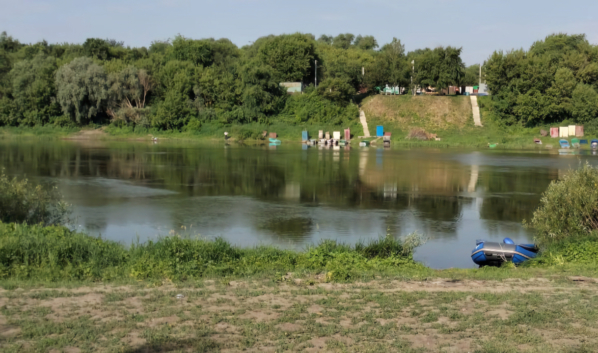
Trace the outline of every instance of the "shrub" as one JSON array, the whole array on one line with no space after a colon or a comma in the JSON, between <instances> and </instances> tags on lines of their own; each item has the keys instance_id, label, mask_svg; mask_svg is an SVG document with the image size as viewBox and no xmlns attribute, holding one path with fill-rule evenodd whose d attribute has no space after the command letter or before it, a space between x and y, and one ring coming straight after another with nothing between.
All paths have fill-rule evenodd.
<instances>
[{"instance_id":1,"label":"shrub","mask_svg":"<svg viewBox=\"0 0 598 353\"><path fill-rule=\"evenodd\" d=\"M0 222L12 222L49 225L58 224L64 221L68 211L68 206L60 197L55 186L51 185L44 186L40 185L33 185L26 179L19 180L16 178L9 179L2 170L0 177Z\"/></svg>"},{"instance_id":2,"label":"shrub","mask_svg":"<svg viewBox=\"0 0 598 353\"><path fill-rule=\"evenodd\" d=\"M540 207L536 210L530 223L525 225L535 228L538 244L548 244L578 237L586 237L598 229L598 169L586 164L583 168L567 173L562 180L552 182L542 197Z\"/></svg>"}]
</instances>

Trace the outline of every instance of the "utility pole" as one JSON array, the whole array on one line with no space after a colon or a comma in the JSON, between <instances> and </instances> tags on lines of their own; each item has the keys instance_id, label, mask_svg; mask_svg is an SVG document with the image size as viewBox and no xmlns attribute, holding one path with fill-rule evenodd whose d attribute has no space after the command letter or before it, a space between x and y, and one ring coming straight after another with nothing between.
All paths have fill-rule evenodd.
<instances>
[{"instance_id":1,"label":"utility pole","mask_svg":"<svg viewBox=\"0 0 598 353\"><path fill-rule=\"evenodd\" d=\"M479 69L479 86L481 86L482 78L482 64L480 64Z\"/></svg>"},{"instance_id":2,"label":"utility pole","mask_svg":"<svg viewBox=\"0 0 598 353\"><path fill-rule=\"evenodd\" d=\"M414 60L412 60L412 70L411 81L411 85L413 88L413 96L415 96L415 86L413 84L414 67Z\"/></svg>"},{"instance_id":3,"label":"utility pole","mask_svg":"<svg viewBox=\"0 0 598 353\"><path fill-rule=\"evenodd\" d=\"M315 88L317 88L317 60L315 60Z\"/></svg>"}]
</instances>

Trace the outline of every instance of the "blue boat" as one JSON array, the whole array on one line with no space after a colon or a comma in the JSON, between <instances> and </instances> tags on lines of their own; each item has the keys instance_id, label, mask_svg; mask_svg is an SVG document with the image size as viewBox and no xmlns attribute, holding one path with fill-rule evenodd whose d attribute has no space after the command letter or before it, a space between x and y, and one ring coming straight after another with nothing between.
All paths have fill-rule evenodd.
<instances>
[{"instance_id":1,"label":"blue boat","mask_svg":"<svg viewBox=\"0 0 598 353\"><path fill-rule=\"evenodd\" d=\"M280 145L281 143L281 141L277 139L273 138L269 138L269 140L271 144Z\"/></svg>"},{"instance_id":2,"label":"blue boat","mask_svg":"<svg viewBox=\"0 0 598 353\"><path fill-rule=\"evenodd\" d=\"M559 142L561 148L570 148L570 145L568 141L564 139L561 139Z\"/></svg>"},{"instance_id":3,"label":"blue boat","mask_svg":"<svg viewBox=\"0 0 598 353\"><path fill-rule=\"evenodd\" d=\"M499 267L506 262L512 262L515 264L519 264L525 261L536 257L539 249L533 244L522 244L516 245L510 238L505 238L502 243L494 242L478 241L475 248L472 252L471 258L475 263L481 267L486 266L494 266Z\"/></svg>"},{"instance_id":4,"label":"blue boat","mask_svg":"<svg viewBox=\"0 0 598 353\"><path fill-rule=\"evenodd\" d=\"M592 141L591 139L591 148L594 149L598 149L598 141L597 139L593 139Z\"/></svg>"}]
</instances>

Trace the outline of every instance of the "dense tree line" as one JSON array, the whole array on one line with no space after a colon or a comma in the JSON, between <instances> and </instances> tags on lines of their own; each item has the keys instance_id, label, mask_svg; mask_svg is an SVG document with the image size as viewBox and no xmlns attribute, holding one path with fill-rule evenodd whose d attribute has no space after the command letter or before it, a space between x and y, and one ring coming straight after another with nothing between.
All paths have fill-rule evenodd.
<instances>
[{"instance_id":1,"label":"dense tree line","mask_svg":"<svg viewBox=\"0 0 598 353\"><path fill-rule=\"evenodd\" d=\"M528 51L514 50L506 53L501 51L494 52L484 65L484 77L492 94L492 107L501 120L507 124L520 124L524 126L533 126L561 122L566 120L579 123L595 123L598 115L598 47L590 44L583 35L554 34L547 37L542 41L535 42Z\"/></svg>"},{"instance_id":2,"label":"dense tree line","mask_svg":"<svg viewBox=\"0 0 598 353\"><path fill-rule=\"evenodd\" d=\"M327 123L340 124L357 116L358 110L354 103L356 94L386 85L410 87L412 74L414 84L441 88L466 82L468 75L460 57L461 49L451 47L419 50L407 53L403 44L396 38L380 47L374 36L343 34L334 37L325 35L316 40L313 35L299 33L258 38L253 44L240 48L226 39L193 39L177 36L173 40L153 42L149 47L131 48L116 40L91 38L80 44L50 44L44 41L33 44L24 44L2 32L0 39L0 125L9 126L109 124L168 130L198 130L205 122L212 121L223 124L259 122L265 124L277 118L292 123ZM290 96L280 86L280 82L302 82L306 88L303 94Z\"/></svg>"}]
</instances>

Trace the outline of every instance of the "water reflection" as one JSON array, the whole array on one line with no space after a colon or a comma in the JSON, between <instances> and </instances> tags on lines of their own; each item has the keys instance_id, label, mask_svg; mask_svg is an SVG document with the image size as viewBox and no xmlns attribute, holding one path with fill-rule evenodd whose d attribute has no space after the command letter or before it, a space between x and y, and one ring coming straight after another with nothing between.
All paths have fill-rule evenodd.
<instances>
[{"instance_id":1,"label":"water reflection","mask_svg":"<svg viewBox=\"0 0 598 353\"><path fill-rule=\"evenodd\" d=\"M593 155L561 156L555 151L532 152L409 150L366 148L304 148L298 145L244 147L233 145L152 144L116 142L79 142L28 140L1 140L0 163L10 174L57 182L66 199L74 205L77 224L95 234L129 243L137 237L143 240L180 229L210 237L222 236L239 245L274 244L285 247L300 247L331 237L349 243L389 234L400 236L416 230L427 235L432 240L417 252L416 257L434 267L473 267L469 254L476 238L499 240L507 236L523 242L531 235L521 227L521 220L530 218L548 184L587 160L594 164Z\"/></svg>"}]
</instances>

